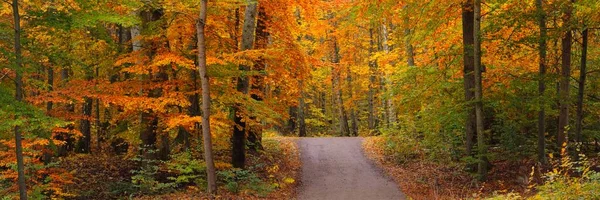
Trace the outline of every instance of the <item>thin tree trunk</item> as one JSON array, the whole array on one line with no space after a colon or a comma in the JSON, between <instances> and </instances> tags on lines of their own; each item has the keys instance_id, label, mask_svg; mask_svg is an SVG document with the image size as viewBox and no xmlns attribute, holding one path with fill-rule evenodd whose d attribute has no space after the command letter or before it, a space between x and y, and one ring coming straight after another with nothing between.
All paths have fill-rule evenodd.
<instances>
[{"instance_id":1,"label":"thin tree trunk","mask_svg":"<svg viewBox=\"0 0 600 200\"><path fill-rule=\"evenodd\" d=\"M356 103L353 98L354 94L353 87L352 73L348 64L346 68L347 72L347 81L348 87L347 85L349 95L350 97L349 98L352 103L352 105L350 109L350 120L352 124L350 128L350 136L358 136L358 123L357 121L355 111Z\"/></svg>"},{"instance_id":2,"label":"thin tree trunk","mask_svg":"<svg viewBox=\"0 0 600 200\"><path fill-rule=\"evenodd\" d=\"M389 128L394 126L397 122L395 108L393 100L394 94L393 89L393 85L391 85L391 80L389 75L385 75L385 81L387 86L389 95L385 101L386 112L387 118L387 127ZM385 19L382 25L382 39L383 50L385 54L389 54L391 48L390 47L388 43L388 36L389 32L388 28L385 23ZM350 118L353 118L354 113L354 109L353 108L351 112L352 117ZM356 119L352 119L353 121Z\"/></svg>"},{"instance_id":3,"label":"thin tree trunk","mask_svg":"<svg viewBox=\"0 0 600 200\"><path fill-rule=\"evenodd\" d=\"M543 0L536 0L536 7L538 18L538 25L540 30L540 34L538 50L540 59L539 64L538 94L540 99L539 102L540 109L538 113L538 131L537 136L538 140L537 153L538 161L543 164L547 163L545 152L545 133L546 129L545 120L545 104L544 95L546 87L545 82L546 70L547 48L547 37L546 18L546 14L543 8Z\"/></svg>"},{"instance_id":4,"label":"thin tree trunk","mask_svg":"<svg viewBox=\"0 0 600 200\"><path fill-rule=\"evenodd\" d=\"M587 71L586 70L587 59L588 37L588 29L586 28L582 33L582 49L581 62L580 73L578 93L577 106L577 116L576 131L575 133L577 142L580 146L583 142L582 138L583 120L584 115L583 106L586 76Z\"/></svg>"},{"instance_id":5,"label":"thin tree trunk","mask_svg":"<svg viewBox=\"0 0 600 200\"><path fill-rule=\"evenodd\" d=\"M341 72L338 65L340 61L339 49L336 38L333 38L333 55L332 62L334 66L333 69L333 88L335 93L334 96L334 101L337 101L338 106L339 127L339 131L342 136L349 136L349 128L348 121L344 106L342 92Z\"/></svg>"},{"instance_id":6,"label":"thin tree trunk","mask_svg":"<svg viewBox=\"0 0 600 200\"><path fill-rule=\"evenodd\" d=\"M473 29L474 23L473 0L467 0L462 6L463 52L463 76L464 82L465 100L467 109L466 115L465 134L466 156L472 156L473 142L476 129L476 115L473 103L475 97L474 56L473 57L474 38Z\"/></svg>"},{"instance_id":7,"label":"thin tree trunk","mask_svg":"<svg viewBox=\"0 0 600 200\"><path fill-rule=\"evenodd\" d=\"M568 140L568 131L567 127L569 123L570 82L571 74L571 58L572 36L570 25L571 21L572 9L572 5L573 4L569 3L568 7L563 16L563 24L566 28L564 37L562 39L562 53L561 76L559 88L559 120L558 124L557 145L560 147L567 144Z\"/></svg>"},{"instance_id":8,"label":"thin tree trunk","mask_svg":"<svg viewBox=\"0 0 600 200\"><path fill-rule=\"evenodd\" d=\"M305 111L306 107L304 99L305 98L304 89L304 83L301 79L299 84L300 86L300 94L298 110L298 121L299 137L306 137L307 135L306 130L305 115Z\"/></svg>"},{"instance_id":9,"label":"thin tree trunk","mask_svg":"<svg viewBox=\"0 0 600 200\"><path fill-rule=\"evenodd\" d=\"M17 67L15 71L16 75L14 80L16 93L15 94L15 99L18 101L23 101L24 96L23 93L23 86L22 73L23 69L21 47L21 37L20 18L18 4L18 0L12 0L12 6L14 21L14 31L15 29L14 43L15 59ZM18 180L17 182L19 190L19 195L21 200L27 200L27 192L25 180L24 169L24 164L22 144L22 137L19 126L14 126L15 141L16 145L15 150L17 162L17 166Z\"/></svg>"},{"instance_id":10,"label":"thin tree trunk","mask_svg":"<svg viewBox=\"0 0 600 200\"><path fill-rule=\"evenodd\" d=\"M201 7L199 16L199 20L197 24L198 50L198 54L199 72L201 81L202 93L202 128L204 143L204 155L207 168L207 174L208 188L207 186L208 193L213 195L217 193L216 182L215 169L212 150L212 145L210 127L210 93L209 78L207 74L206 63L205 29L207 14L207 0L201 0Z\"/></svg>"},{"instance_id":11,"label":"thin tree trunk","mask_svg":"<svg viewBox=\"0 0 600 200\"><path fill-rule=\"evenodd\" d=\"M474 29L473 33L474 37L474 60L475 82L475 100L476 122L478 153L479 162L478 163L478 169L479 179L482 181L486 180L487 176L487 147L485 143L484 126L483 121L484 117L483 108L482 80L482 76L481 72L482 68L481 63L481 34L480 30L481 18L481 0L475 0L474 9Z\"/></svg>"},{"instance_id":12,"label":"thin tree trunk","mask_svg":"<svg viewBox=\"0 0 600 200\"><path fill-rule=\"evenodd\" d=\"M54 87L54 70L52 66L48 66L47 71L47 83L49 87L49 91L53 91ZM53 108L53 103L52 101L48 101L46 107L47 112L50 112Z\"/></svg>"},{"instance_id":13,"label":"thin tree trunk","mask_svg":"<svg viewBox=\"0 0 600 200\"><path fill-rule=\"evenodd\" d=\"M80 139L77 146L76 152L81 153L90 153L91 141L91 126L90 119L92 116L92 104L93 102L91 98L85 96L84 101L83 107L82 109L84 117L85 118L80 121L80 130L83 136Z\"/></svg>"},{"instance_id":14,"label":"thin tree trunk","mask_svg":"<svg viewBox=\"0 0 600 200\"><path fill-rule=\"evenodd\" d=\"M297 123L298 107L296 106L291 106L290 108L289 106L288 112L289 116L290 116L287 123L286 132L289 134L295 134L296 127Z\"/></svg>"},{"instance_id":15,"label":"thin tree trunk","mask_svg":"<svg viewBox=\"0 0 600 200\"><path fill-rule=\"evenodd\" d=\"M246 140L245 136L248 128L243 119L243 114L240 108L242 106L238 104L234 109L235 114L234 117L234 124L235 122L234 131L232 137L232 166L238 168L245 168L245 152ZM243 51L252 49L254 42L254 36L256 28L257 2L252 0L247 0L248 4L246 8L242 34L242 41L241 50ZM243 73L238 77L237 84L237 90L246 96L249 91L249 78ZM244 65L240 65L238 69L242 72L248 72L250 68Z\"/></svg>"},{"instance_id":16,"label":"thin tree trunk","mask_svg":"<svg viewBox=\"0 0 600 200\"><path fill-rule=\"evenodd\" d=\"M374 104L376 81L376 62L372 61L369 61L369 68L370 70L368 94L368 129L373 132L376 128L376 118ZM370 43L369 50L370 54L374 54L375 52L375 45L373 29L369 29L370 39Z\"/></svg>"}]
</instances>

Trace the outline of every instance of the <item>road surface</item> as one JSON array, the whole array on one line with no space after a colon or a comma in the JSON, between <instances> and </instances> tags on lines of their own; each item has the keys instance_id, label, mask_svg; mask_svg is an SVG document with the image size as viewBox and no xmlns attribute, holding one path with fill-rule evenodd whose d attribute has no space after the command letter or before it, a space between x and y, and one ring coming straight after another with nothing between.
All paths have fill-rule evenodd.
<instances>
[{"instance_id":1,"label":"road surface","mask_svg":"<svg viewBox=\"0 0 600 200\"><path fill-rule=\"evenodd\" d=\"M383 172L364 156L361 146L362 138L351 137L337 138L303 138L298 141L302 163L302 169L301 182L298 199L303 200L376 200L399 199L406 199L394 181L383 174Z\"/></svg>"}]
</instances>

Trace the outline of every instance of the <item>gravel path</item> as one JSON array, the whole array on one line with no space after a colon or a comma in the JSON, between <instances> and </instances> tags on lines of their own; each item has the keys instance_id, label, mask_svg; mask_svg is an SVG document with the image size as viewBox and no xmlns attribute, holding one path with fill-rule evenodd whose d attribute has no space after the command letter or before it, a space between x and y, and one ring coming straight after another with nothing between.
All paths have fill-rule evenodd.
<instances>
[{"instance_id":1,"label":"gravel path","mask_svg":"<svg viewBox=\"0 0 600 200\"><path fill-rule=\"evenodd\" d=\"M302 170L301 185L299 189L299 195L298 199L303 200L323 199L324 200L375 200L398 199L406 199L401 192L394 181L384 175L382 171L374 165L364 156L361 145L363 138L354 138L346 137L344 138L303 138L298 141L301 155L302 165Z\"/></svg>"}]
</instances>

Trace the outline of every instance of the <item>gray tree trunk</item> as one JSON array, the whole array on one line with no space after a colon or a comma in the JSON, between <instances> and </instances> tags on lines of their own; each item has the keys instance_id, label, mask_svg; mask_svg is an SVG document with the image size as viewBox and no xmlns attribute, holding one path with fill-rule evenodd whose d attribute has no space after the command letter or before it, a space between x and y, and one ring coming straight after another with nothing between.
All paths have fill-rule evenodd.
<instances>
[{"instance_id":1,"label":"gray tree trunk","mask_svg":"<svg viewBox=\"0 0 600 200\"><path fill-rule=\"evenodd\" d=\"M393 85L391 84L391 80L389 76L390 75L388 75L384 77L388 89L388 93L389 95L385 101L386 107L387 123L388 129L397 123L395 104L394 106L393 96L394 98ZM390 47L388 43L388 37L389 31L387 26L385 23L385 19L382 25L382 40L383 50L385 54L389 54L391 48ZM351 115L354 115L354 110L353 108Z\"/></svg>"},{"instance_id":2,"label":"gray tree trunk","mask_svg":"<svg viewBox=\"0 0 600 200\"><path fill-rule=\"evenodd\" d=\"M202 92L202 128L204 148L204 156L206 164L207 179L208 185L207 189L209 194L214 195L217 191L215 169L212 150L212 146L210 126L210 93L209 78L207 74L206 63L205 28L207 16L207 0L201 0L201 7L199 15L199 19L197 24L198 52L198 65L201 82Z\"/></svg>"},{"instance_id":3,"label":"gray tree trunk","mask_svg":"<svg viewBox=\"0 0 600 200\"><path fill-rule=\"evenodd\" d=\"M475 82L475 100L476 122L478 153L479 162L478 163L478 169L479 179L482 181L486 180L487 176L487 147L485 143L485 139L483 119L484 119L483 107L482 80L482 74L481 55L481 34L480 30L481 20L481 0L475 0L474 9L474 33L473 31L474 39L474 60Z\"/></svg>"},{"instance_id":4,"label":"gray tree trunk","mask_svg":"<svg viewBox=\"0 0 600 200\"><path fill-rule=\"evenodd\" d=\"M242 119L242 114L240 107L242 105L236 105L234 109L235 114L234 117L234 131L232 135L232 166L238 168L245 168L245 155L247 124ZM247 0L248 5L246 7L244 20L242 33L241 50L243 51L252 49L254 42L254 36L256 28L257 5L258 3L254 0ZM237 90L246 96L249 92L249 79L245 72L250 70L250 66L240 65L239 69L242 73L237 80Z\"/></svg>"},{"instance_id":5,"label":"gray tree trunk","mask_svg":"<svg viewBox=\"0 0 600 200\"><path fill-rule=\"evenodd\" d=\"M540 100L540 104L539 102L540 109L538 112L538 131L537 136L538 140L537 149L537 153L538 161L543 164L547 163L545 152L545 133L546 129L545 120L545 104L544 95L546 87L545 82L546 70L547 48L547 37L546 18L546 14L543 8L543 0L536 0L536 7L538 20L538 24L540 31L539 45L538 48L540 60L539 65L538 89L538 93Z\"/></svg>"},{"instance_id":6,"label":"gray tree trunk","mask_svg":"<svg viewBox=\"0 0 600 200\"><path fill-rule=\"evenodd\" d=\"M368 127L369 131L374 131L376 128L376 121L375 106L374 104L375 100L376 78L377 65L375 61L370 61L369 64L369 70L370 70L368 94ZM370 43L369 50L370 54L374 54L375 52L375 45L373 29L369 29L370 37Z\"/></svg>"}]
</instances>

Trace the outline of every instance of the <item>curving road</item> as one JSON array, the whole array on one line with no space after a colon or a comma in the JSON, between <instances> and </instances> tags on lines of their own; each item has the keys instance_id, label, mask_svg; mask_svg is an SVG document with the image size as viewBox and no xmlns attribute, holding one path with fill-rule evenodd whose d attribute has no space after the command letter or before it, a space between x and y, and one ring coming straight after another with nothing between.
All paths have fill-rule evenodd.
<instances>
[{"instance_id":1,"label":"curving road","mask_svg":"<svg viewBox=\"0 0 600 200\"><path fill-rule=\"evenodd\" d=\"M302 170L301 184L298 199L303 200L376 200L399 199L405 199L405 197L398 188L395 182L384 175L382 171L374 165L364 155L361 146L362 138L357 138L345 137L343 138L303 138L298 141L303 165Z\"/></svg>"}]
</instances>

